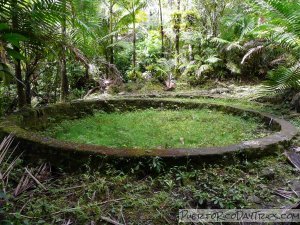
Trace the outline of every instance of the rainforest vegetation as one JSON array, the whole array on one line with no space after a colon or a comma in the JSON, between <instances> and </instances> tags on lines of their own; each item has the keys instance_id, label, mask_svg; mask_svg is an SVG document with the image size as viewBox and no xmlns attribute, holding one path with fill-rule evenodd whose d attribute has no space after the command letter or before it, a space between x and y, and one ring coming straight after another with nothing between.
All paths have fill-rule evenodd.
<instances>
[{"instance_id":1,"label":"rainforest vegetation","mask_svg":"<svg viewBox=\"0 0 300 225\"><path fill-rule=\"evenodd\" d=\"M299 1L295 0L278 1L274 0L257 1L253 0L242 1L220 0L211 1L205 0L159 0L155 1L131 0L46 0L11 1L1 0L0 5L0 45L1 55L0 60L1 97L0 101L2 112L10 111L18 107L51 103L81 98L93 92L102 92L108 89L112 93L128 92L153 84L161 84L161 89L172 90L175 86L202 87L210 80L250 80L267 81L267 89L272 92L299 88Z\"/></svg>"},{"instance_id":2,"label":"rainforest vegetation","mask_svg":"<svg viewBox=\"0 0 300 225\"><path fill-rule=\"evenodd\" d=\"M1 129L8 116L37 109L38 116L46 116L38 109L55 105L63 106L73 102L85 102L95 100L138 98L175 100L194 103L215 104L271 113L292 123L296 127L300 129L300 0L0 0L0 118L0 135L2 143L0 147L0 224L178 224L178 210L188 208L215 208L220 209L243 208L268 208L299 207L299 192L300 188L299 171L289 164L283 152L276 149L275 153L255 160L240 158L213 163L204 161L194 164L186 158L170 165L158 156L141 161L104 161L98 169L86 162L79 169L65 170L66 165L56 166L36 155L33 161L27 160L26 152L37 151L29 145L24 146L14 139L14 133L3 135ZM191 148L217 146L224 146L267 136L271 132L257 118L205 109L163 110L150 108L142 111L105 113L101 111L80 119L64 120L32 135L32 139L42 134L46 141L54 139L74 142L76 146L87 144L119 148L148 149ZM299 137L290 142L293 151L299 152Z\"/></svg>"}]
</instances>

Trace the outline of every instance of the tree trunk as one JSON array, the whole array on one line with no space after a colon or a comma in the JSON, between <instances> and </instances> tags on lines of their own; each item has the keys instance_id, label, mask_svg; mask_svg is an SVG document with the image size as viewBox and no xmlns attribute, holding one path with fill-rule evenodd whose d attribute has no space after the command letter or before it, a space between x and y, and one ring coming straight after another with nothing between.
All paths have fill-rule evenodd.
<instances>
[{"instance_id":1,"label":"tree trunk","mask_svg":"<svg viewBox=\"0 0 300 225\"><path fill-rule=\"evenodd\" d=\"M54 86L54 100L56 103L57 99L57 89L59 88L59 84L60 70L60 63L58 59L57 64L57 70L53 86Z\"/></svg>"},{"instance_id":2,"label":"tree trunk","mask_svg":"<svg viewBox=\"0 0 300 225\"><path fill-rule=\"evenodd\" d=\"M194 59L194 49L193 51L194 47L194 46L190 44L189 47L189 57L190 61L193 61Z\"/></svg>"},{"instance_id":3,"label":"tree trunk","mask_svg":"<svg viewBox=\"0 0 300 225\"><path fill-rule=\"evenodd\" d=\"M212 17L212 35L213 37L217 37L218 33L218 22L216 14L216 13L214 10Z\"/></svg>"},{"instance_id":4,"label":"tree trunk","mask_svg":"<svg viewBox=\"0 0 300 225\"><path fill-rule=\"evenodd\" d=\"M113 7L114 5L112 0L110 0L110 22L109 20L110 28L110 46L111 44L110 51L110 63L113 64L114 64L114 46L113 48L114 40L114 36L112 35L113 29Z\"/></svg>"},{"instance_id":5,"label":"tree trunk","mask_svg":"<svg viewBox=\"0 0 300 225\"><path fill-rule=\"evenodd\" d=\"M85 78L87 82L89 79L89 66L86 65L85 68Z\"/></svg>"},{"instance_id":6,"label":"tree trunk","mask_svg":"<svg viewBox=\"0 0 300 225\"><path fill-rule=\"evenodd\" d=\"M105 79L108 79L110 77L110 73L108 65L105 65L105 76L106 74ZM105 54L104 52L106 62L109 62L109 54L106 48L105 50Z\"/></svg>"},{"instance_id":7,"label":"tree trunk","mask_svg":"<svg viewBox=\"0 0 300 225\"><path fill-rule=\"evenodd\" d=\"M66 60L66 46L65 48L66 40L66 17L65 14L61 25L62 36L62 40L61 55L60 63L61 73L61 96L60 100L64 103L67 99L69 92L69 84L67 75ZM66 14L66 0L64 0L63 3L63 10Z\"/></svg>"},{"instance_id":8,"label":"tree trunk","mask_svg":"<svg viewBox=\"0 0 300 225\"><path fill-rule=\"evenodd\" d=\"M211 31L211 33L213 37L217 37L219 33L219 18L223 16L224 11L226 7L226 5L224 1L223 4L216 3L218 2L214 0L213 2L212 0L212 4L211 21L212 26Z\"/></svg>"},{"instance_id":9,"label":"tree trunk","mask_svg":"<svg viewBox=\"0 0 300 225\"><path fill-rule=\"evenodd\" d=\"M177 59L179 65L179 61L180 47L180 28L181 18L179 19L178 17L178 20L179 24L177 24L178 28L177 26L175 42L176 42L176 47ZM180 0L178 0L177 3L177 10L180 11Z\"/></svg>"},{"instance_id":10,"label":"tree trunk","mask_svg":"<svg viewBox=\"0 0 300 225\"><path fill-rule=\"evenodd\" d=\"M179 60L180 48L180 35L179 34L180 30L178 29L177 33L176 31L175 44L176 52L177 60L177 64L179 64Z\"/></svg>"},{"instance_id":11,"label":"tree trunk","mask_svg":"<svg viewBox=\"0 0 300 225\"><path fill-rule=\"evenodd\" d=\"M60 66L61 80L61 99L59 99L63 102L65 102L67 99L69 91L69 84L67 75L66 62L65 49L63 46L62 51L63 51L60 62Z\"/></svg>"},{"instance_id":12,"label":"tree trunk","mask_svg":"<svg viewBox=\"0 0 300 225\"><path fill-rule=\"evenodd\" d=\"M24 89L24 85L22 75L21 64L21 60L19 59L15 59L14 66L15 70L15 74L17 90L18 100L18 104L19 108L22 108L26 103L26 99ZM13 0L11 0L11 7L12 29L15 31L19 30L18 13L18 5L17 1ZM20 54L20 50L18 47L14 46L14 51Z\"/></svg>"},{"instance_id":13,"label":"tree trunk","mask_svg":"<svg viewBox=\"0 0 300 225\"><path fill-rule=\"evenodd\" d=\"M165 53L164 46L164 33L163 20L162 9L162 5L161 0L159 0L159 6L160 20L160 24L161 40L161 56L164 57L164 51Z\"/></svg>"},{"instance_id":14,"label":"tree trunk","mask_svg":"<svg viewBox=\"0 0 300 225\"><path fill-rule=\"evenodd\" d=\"M24 84L22 79L21 62L20 60L16 60L15 65L15 76L17 84L18 103L19 108L21 108L26 105L26 98L24 90ZM19 49L17 48L15 48L15 51L19 52Z\"/></svg>"},{"instance_id":15,"label":"tree trunk","mask_svg":"<svg viewBox=\"0 0 300 225\"><path fill-rule=\"evenodd\" d=\"M25 87L26 101L27 105L31 105L31 97L32 99L31 90L30 79L31 75L30 71L27 70L25 76Z\"/></svg>"},{"instance_id":16,"label":"tree trunk","mask_svg":"<svg viewBox=\"0 0 300 225\"><path fill-rule=\"evenodd\" d=\"M176 51L176 76L179 77L180 75L180 71L179 67L180 61L179 54L180 56L180 28L181 20L181 16L179 13L178 15L176 27L175 45ZM181 4L180 0L177 0L177 7L178 13L180 10L180 4Z\"/></svg>"},{"instance_id":17,"label":"tree trunk","mask_svg":"<svg viewBox=\"0 0 300 225\"><path fill-rule=\"evenodd\" d=\"M135 14L135 10L134 8L133 15L133 74L135 78L136 76L136 29Z\"/></svg>"}]
</instances>

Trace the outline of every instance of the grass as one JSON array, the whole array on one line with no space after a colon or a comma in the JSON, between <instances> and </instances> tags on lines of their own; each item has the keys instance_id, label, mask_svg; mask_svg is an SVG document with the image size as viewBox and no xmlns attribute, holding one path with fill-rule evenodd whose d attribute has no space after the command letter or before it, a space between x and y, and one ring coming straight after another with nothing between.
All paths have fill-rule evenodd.
<instances>
[{"instance_id":1,"label":"grass","mask_svg":"<svg viewBox=\"0 0 300 225\"><path fill-rule=\"evenodd\" d=\"M169 111L149 110L120 113L97 113L93 116L77 120L69 121L65 121L44 133L44 134L52 136L58 139L90 144L114 147L124 147L148 149L149 148L169 148L174 147L179 148L184 147L189 148L228 145L263 136L264 134L263 124L259 123L256 118L244 118L237 116L231 115L218 111L205 109L201 110L191 110Z\"/></svg>"}]
</instances>

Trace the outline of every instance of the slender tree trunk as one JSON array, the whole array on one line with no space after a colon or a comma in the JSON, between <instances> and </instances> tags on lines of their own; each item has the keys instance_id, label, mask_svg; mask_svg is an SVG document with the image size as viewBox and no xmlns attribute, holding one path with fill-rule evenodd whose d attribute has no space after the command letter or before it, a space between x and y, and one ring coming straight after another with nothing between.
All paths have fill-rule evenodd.
<instances>
[{"instance_id":1,"label":"slender tree trunk","mask_svg":"<svg viewBox=\"0 0 300 225\"><path fill-rule=\"evenodd\" d=\"M218 19L219 21L219 15L223 15L223 13L225 9L226 6L224 5L219 5L219 8L217 1L213 0L212 3L211 21L212 26L211 29L211 33L213 37L217 37L218 36L219 28L219 24Z\"/></svg>"},{"instance_id":2,"label":"slender tree trunk","mask_svg":"<svg viewBox=\"0 0 300 225\"><path fill-rule=\"evenodd\" d=\"M136 26L135 15L136 17L135 13L135 9L133 7L134 12L133 10L133 74L135 78L136 75Z\"/></svg>"},{"instance_id":3,"label":"slender tree trunk","mask_svg":"<svg viewBox=\"0 0 300 225\"><path fill-rule=\"evenodd\" d=\"M176 41L176 47L177 59L179 65L179 61L180 47L180 28L181 18L178 18L178 22L177 27L178 25L176 32L175 43ZM177 3L177 10L180 11L180 0L178 0Z\"/></svg>"},{"instance_id":4,"label":"slender tree trunk","mask_svg":"<svg viewBox=\"0 0 300 225\"><path fill-rule=\"evenodd\" d=\"M37 55L33 62L27 62L26 64L25 75L25 79L24 84L25 82L25 88L26 104L29 106L31 106L32 94L32 90L31 79L35 73L39 62L39 58Z\"/></svg>"},{"instance_id":5,"label":"slender tree trunk","mask_svg":"<svg viewBox=\"0 0 300 225\"><path fill-rule=\"evenodd\" d=\"M24 84L22 79L21 62L20 60L16 60L15 65L15 74L17 85L18 103L19 108L21 108L26 105L26 98L24 90ZM19 49L17 48L15 48L15 51L19 52Z\"/></svg>"},{"instance_id":6,"label":"slender tree trunk","mask_svg":"<svg viewBox=\"0 0 300 225\"><path fill-rule=\"evenodd\" d=\"M181 16L180 14L176 15L178 16L176 23L177 23L176 26L176 33L175 40L176 56L176 76L179 77L180 75L180 71L179 67L180 61L179 57L180 53L180 28L181 20ZM179 0L177 0L177 7L178 13L179 13L181 6L180 8L181 1Z\"/></svg>"},{"instance_id":7,"label":"slender tree trunk","mask_svg":"<svg viewBox=\"0 0 300 225\"><path fill-rule=\"evenodd\" d=\"M65 102L67 99L69 91L69 84L67 74L66 63L66 59L65 52L63 52L61 57L60 64L61 83L61 99L59 99L63 102ZM64 51L65 51L64 47L63 50Z\"/></svg>"},{"instance_id":8,"label":"slender tree trunk","mask_svg":"<svg viewBox=\"0 0 300 225\"><path fill-rule=\"evenodd\" d=\"M105 65L105 72L106 74L105 79L108 79L110 77L110 73L108 65ZM104 52L106 61L107 63L109 60L109 54L106 48L105 50L105 54Z\"/></svg>"},{"instance_id":9,"label":"slender tree trunk","mask_svg":"<svg viewBox=\"0 0 300 225\"><path fill-rule=\"evenodd\" d=\"M26 103L26 99L24 89L24 85L22 76L21 61L20 59L15 59L14 66L15 70L15 74L17 90L18 100L18 104L19 108L22 108ZM18 5L17 1L13 0L11 0L11 5L12 9L11 11L12 25L12 29L16 31L17 30L19 29L18 12ZM14 51L20 54L20 48L14 46Z\"/></svg>"},{"instance_id":10,"label":"slender tree trunk","mask_svg":"<svg viewBox=\"0 0 300 225\"><path fill-rule=\"evenodd\" d=\"M31 91L31 87L30 82L31 72L27 70L25 76L25 87L26 101L27 105L31 105L31 97L32 99Z\"/></svg>"},{"instance_id":11,"label":"slender tree trunk","mask_svg":"<svg viewBox=\"0 0 300 225\"><path fill-rule=\"evenodd\" d=\"M85 68L85 78L87 82L89 79L89 66L86 65Z\"/></svg>"},{"instance_id":12,"label":"slender tree trunk","mask_svg":"<svg viewBox=\"0 0 300 225\"><path fill-rule=\"evenodd\" d=\"M162 6L161 0L159 0L159 8L160 20L160 24L161 40L161 54L163 58L164 56L164 51L165 53L164 44L164 32L163 21Z\"/></svg>"},{"instance_id":13,"label":"slender tree trunk","mask_svg":"<svg viewBox=\"0 0 300 225\"><path fill-rule=\"evenodd\" d=\"M189 55L190 61L193 61L194 59L194 47L191 43L189 46Z\"/></svg>"},{"instance_id":14,"label":"slender tree trunk","mask_svg":"<svg viewBox=\"0 0 300 225\"><path fill-rule=\"evenodd\" d=\"M110 0L110 22L109 20L110 28L110 46L111 44L110 51L110 63L113 64L114 64L114 46L113 48L114 40L114 36L112 35L113 29L113 8L114 4L112 0Z\"/></svg>"},{"instance_id":15,"label":"slender tree trunk","mask_svg":"<svg viewBox=\"0 0 300 225\"><path fill-rule=\"evenodd\" d=\"M212 35L213 37L217 37L218 29L218 23L216 13L216 11L213 11L212 20Z\"/></svg>"},{"instance_id":16,"label":"slender tree trunk","mask_svg":"<svg viewBox=\"0 0 300 225\"><path fill-rule=\"evenodd\" d=\"M57 61L57 70L54 82L54 100L56 103L57 99L57 90L59 86L60 69L60 63L61 62Z\"/></svg>"},{"instance_id":17,"label":"slender tree trunk","mask_svg":"<svg viewBox=\"0 0 300 225\"><path fill-rule=\"evenodd\" d=\"M64 17L61 26L62 37L63 41L62 40L61 55L60 63L61 81L61 96L60 100L63 102L65 102L68 96L69 92L69 84L67 75L66 60L66 46L65 48L66 40L66 17L64 14ZM65 14L66 13L66 0L64 0L63 4L64 10Z\"/></svg>"},{"instance_id":18,"label":"slender tree trunk","mask_svg":"<svg viewBox=\"0 0 300 225\"><path fill-rule=\"evenodd\" d=\"M179 64L179 60L180 48L180 40L179 31L180 33L179 29L176 33L175 42L176 53L177 59L177 64Z\"/></svg>"}]
</instances>

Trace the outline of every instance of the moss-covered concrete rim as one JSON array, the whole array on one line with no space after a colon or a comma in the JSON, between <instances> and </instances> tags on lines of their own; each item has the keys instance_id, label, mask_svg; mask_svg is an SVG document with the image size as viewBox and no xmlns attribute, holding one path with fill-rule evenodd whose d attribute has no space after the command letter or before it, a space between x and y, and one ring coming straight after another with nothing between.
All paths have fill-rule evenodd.
<instances>
[{"instance_id":1,"label":"moss-covered concrete rim","mask_svg":"<svg viewBox=\"0 0 300 225\"><path fill-rule=\"evenodd\" d=\"M20 143L20 146L26 146L26 151L32 154L38 154L45 151L49 154L59 155L61 153L71 153L71 155L94 155L120 157L151 157L156 156L164 158L168 158L206 156L217 156L240 152L249 152L255 155L256 153L260 155L263 151L289 142L297 135L298 131L292 124L267 113L263 113L252 110L247 110L235 107L223 105L207 103L200 103L176 100L148 99L112 99L110 100L100 100L80 101L64 104L59 104L36 109L30 109L17 113L13 114L0 122L0 133L2 136L12 133ZM273 134L263 138L242 142L234 145L217 147L212 147L189 149L182 148L164 149L152 149L148 150L121 148L113 148L62 141L40 135L39 133L26 129L42 125L47 126L47 123L56 116L60 116L61 121L66 116L70 116L70 118L77 118L88 114L92 114L94 110L102 110L106 111L142 109L151 108L157 108L162 107L168 109L175 109L179 108L194 109L208 108L220 110L230 113L240 115L247 114L261 118L267 124L272 125L277 131ZM33 121L34 124L29 124Z\"/></svg>"}]
</instances>

